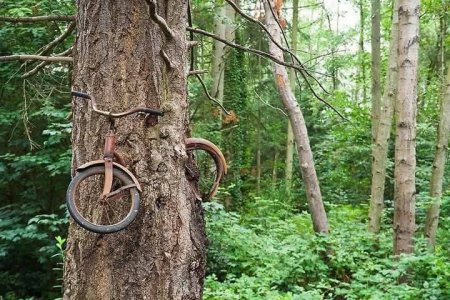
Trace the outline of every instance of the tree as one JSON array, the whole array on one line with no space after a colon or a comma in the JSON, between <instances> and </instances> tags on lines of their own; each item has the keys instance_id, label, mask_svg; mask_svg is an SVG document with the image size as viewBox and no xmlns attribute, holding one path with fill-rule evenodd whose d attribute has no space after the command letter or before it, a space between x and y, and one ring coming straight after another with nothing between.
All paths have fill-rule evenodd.
<instances>
[{"instance_id":1,"label":"tree","mask_svg":"<svg viewBox=\"0 0 450 300\"><path fill-rule=\"evenodd\" d=\"M438 136L436 144L436 151L433 163L431 180L430 181L430 195L433 201L428 210L427 214L425 230L425 234L428 240L428 244L432 247L434 247L436 243L436 236L439 220L439 216L442 193L442 188L447 155L450 131L450 63L447 71L447 75L443 85L442 91L443 90L441 99L438 132Z\"/></svg>"},{"instance_id":2,"label":"tree","mask_svg":"<svg viewBox=\"0 0 450 300\"><path fill-rule=\"evenodd\" d=\"M372 0L371 3L372 16L371 19L371 39L372 61L371 69L372 79L371 91L372 101L372 140L374 141L376 137L376 134L380 116L381 104L381 55L380 42L381 34L380 29L381 15L380 11L381 7L380 0Z\"/></svg>"},{"instance_id":3,"label":"tree","mask_svg":"<svg viewBox=\"0 0 450 300\"><path fill-rule=\"evenodd\" d=\"M273 72L280 97L288 113L293 132L299 158L300 169L306 190L306 194L315 232L324 233L328 233L328 222L322 199L320 188L315 168L304 117L290 86L287 72L285 67L279 64L273 64ZM273 10L273 1L264 2L265 12L265 18L268 30L273 39L269 41L269 52L275 57L280 60L284 60L283 55L283 51L276 44L281 45L281 27Z\"/></svg>"},{"instance_id":4,"label":"tree","mask_svg":"<svg viewBox=\"0 0 450 300\"><path fill-rule=\"evenodd\" d=\"M82 0L78 2L77 27L77 39L74 48L74 89L89 92L97 98L99 107L114 111L120 111L141 105L162 109L166 113L155 127L132 118L121 119L118 123L118 151L125 154L130 169L137 177L142 186L141 207L138 217L126 230L112 235L99 235L88 232L72 223L70 227L65 262L64 299L201 299L205 264L205 239L201 203L197 201L189 187L184 168L187 159L183 142L188 132L186 89L186 53L188 49L185 36L187 3L172 0L164 1L88 1ZM100 137L107 129L107 120L91 113L86 104L73 101L73 169L87 161L98 158L103 142Z\"/></svg>"},{"instance_id":5,"label":"tree","mask_svg":"<svg viewBox=\"0 0 450 300\"><path fill-rule=\"evenodd\" d=\"M385 86L382 99L382 104L379 116L379 120L375 119L377 124L372 123L372 128L376 127L372 153L372 172L371 195L369 213L369 231L373 233L379 233L384 205L384 196L386 172L386 165L388 154L388 146L391 132L392 118L397 91L398 65L397 66L398 56L397 50L398 46L398 10L399 0L394 0L393 15L389 48L388 67L386 75Z\"/></svg>"},{"instance_id":6,"label":"tree","mask_svg":"<svg viewBox=\"0 0 450 300\"><path fill-rule=\"evenodd\" d=\"M416 161L415 152L417 96L418 57L419 41L419 28L420 0L400 0L398 13L399 17L398 74L398 91L396 101L396 130L395 153L395 194L394 221L393 225L394 229L394 253L397 255L403 253L412 253L414 248L413 237L415 230L415 173Z\"/></svg>"},{"instance_id":7,"label":"tree","mask_svg":"<svg viewBox=\"0 0 450 300\"><path fill-rule=\"evenodd\" d=\"M294 143L294 139L292 127L290 121L288 121L287 130L286 148L285 171L285 175L286 193L290 198L291 192L293 171ZM293 52L295 53L297 48L297 42L298 20L298 0L293 0L293 10L291 40L291 47ZM289 78L291 87L295 92L296 80L295 70L290 69Z\"/></svg>"}]
</instances>

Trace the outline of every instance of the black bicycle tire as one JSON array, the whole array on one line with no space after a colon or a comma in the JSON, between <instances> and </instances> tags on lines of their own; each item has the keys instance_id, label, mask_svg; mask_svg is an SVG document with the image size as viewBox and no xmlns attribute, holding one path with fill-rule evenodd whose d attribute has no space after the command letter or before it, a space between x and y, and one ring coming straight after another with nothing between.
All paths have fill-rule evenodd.
<instances>
[{"instance_id":1,"label":"black bicycle tire","mask_svg":"<svg viewBox=\"0 0 450 300\"><path fill-rule=\"evenodd\" d=\"M139 209L140 196L137 187L130 188L132 203L130 210L126 217L117 223L108 225L99 225L91 222L82 216L82 215L78 210L73 197L79 184L85 179L93 175L100 174L104 174L105 167L103 165L99 166L92 166L77 173L70 183L66 193L66 202L70 214L77 224L89 231L101 234L105 234L114 233L124 229L132 223L136 217ZM113 169L113 176L123 181L125 185L132 184L134 183L133 179L127 174L115 166Z\"/></svg>"}]
</instances>

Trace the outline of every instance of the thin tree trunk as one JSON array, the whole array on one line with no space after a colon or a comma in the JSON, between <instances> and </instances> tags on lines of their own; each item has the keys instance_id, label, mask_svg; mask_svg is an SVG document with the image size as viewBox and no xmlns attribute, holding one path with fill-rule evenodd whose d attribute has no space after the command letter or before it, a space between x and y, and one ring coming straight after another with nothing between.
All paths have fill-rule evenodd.
<instances>
[{"instance_id":1,"label":"thin tree trunk","mask_svg":"<svg viewBox=\"0 0 450 300\"><path fill-rule=\"evenodd\" d=\"M293 167L294 145L294 139L292 127L290 122L288 119L287 130L286 150L285 169L285 190L288 197L290 198L291 194L293 171ZM291 48L292 52L296 53L297 49L297 42L298 20L298 0L293 0L293 15L291 33ZM289 69L289 76L290 84L295 95L296 78L294 69Z\"/></svg>"},{"instance_id":2,"label":"thin tree trunk","mask_svg":"<svg viewBox=\"0 0 450 300\"><path fill-rule=\"evenodd\" d=\"M381 9L380 0L372 0L371 3L372 16L371 19L371 44L372 60L371 67L372 83L371 87L372 107L372 143L374 143L376 138L377 128L380 121L381 105L382 105L381 100L381 56L380 41L381 37L380 20L381 22L380 9Z\"/></svg>"},{"instance_id":3,"label":"thin tree trunk","mask_svg":"<svg viewBox=\"0 0 450 300\"><path fill-rule=\"evenodd\" d=\"M214 49L212 59L212 73L213 81L211 91L211 95L221 104L223 104L224 86L225 57L225 49L226 45L219 41L214 40ZM227 6L228 6L225 2L216 7L215 21L214 19L215 26L214 31L215 35L223 39L227 38L226 22ZM222 114L219 114L219 125L221 128L222 122Z\"/></svg>"},{"instance_id":4,"label":"thin tree trunk","mask_svg":"<svg viewBox=\"0 0 450 300\"><path fill-rule=\"evenodd\" d=\"M261 186L261 176L262 172L261 159L261 139L262 141L261 134L261 121L262 123L261 116L261 108L259 102L258 103L258 115L257 134L257 155L256 153L257 167L257 193L260 194Z\"/></svg>"},{"instance_id":5,"label":"thin tree trunk","mask_svg":"<svg viewBox=\"0 0 450 300\"><path fill-rule=\"evenodd\" d=\"M398 9L399 1L395 0L393 10L394 10L391 28L391 33L389 49L388 66L385 82L385 86L379 120L377 127L375 140L373 144L372 154L373 158L372 165L372 173L371 196L369 212L369 232L376 233L380 232L380 227L384 205L384 196L386 168L386 164L388 153L388 148L391 130L393 110L397 92L398 68L397 64L398 60Z\"/></svg>"},{"instance_id":6,"label":"thin tree trunk","mask_svg":"<svg viewBox=\"0 0 450 300\"><path fill-rule=\"evenodd\" d=\"M447 72L447 77L443 85L443 95L441 99L440 114L440 120L438 130L438 137L436 145L436 151L433 163L432 174L430 184L430 195L433 199L433 203L429 207L427 214L425 232L429 246L434 248L436 241L436 234L438 226L440 209L440 205L442 194L442 190L443 180L446 163L449 139L450 131L450 63Z\"/></svg>"},{"instance_id":7,"label":"thin tree trunk","mask_svg":"<svg viewBox=\"0 0 450 300\"><path fill-rule=\"evenodd\" d=\"M366 103L367 98L366 77L366 69L364 56L365 56L364 42L365 20L364 8L363 1L361 0L359 1L360 17L360 22L359 43L359 66L361 74L360 73L360 78L361 82L360 83L362 86L362 103Z\"/></svg>"},{"instance_id":8,"label":"thin tree trunk","mask_svg":"<svg viewBox=\"0 0 450 300\"><path fill-rule=\"evenodd\" d=\"M306 125L301 111L290 86L287 72L285 67L274 63L273 67L276 84L282 101L288 113L292 125L299 158L300 169L306 189L306 194L315 232L322 233L328 233L329 228L326 214L323 203L318 180L314 165L313 157L309 142ZM266 24L270 33L279 44L281 44L281 31L269 5L273 4L273 0L264 3ZM271 41L269 41L269 52L280 60L284 59L282 51Z\"/></svg>"},{"instance_id":9,"label":"thin tree trunk","mask_svg":"<svg viewBox=\"0 0 450 300\"><path fill-rule=\"evenodd\" d=\"M278 178L277 173L277 169L279 153L276 149L276 151L274 155L273 167L272 172L272 187L275 189Z\"/></svg>"},{"instance_id":10,"label":"thin tree trunk","mask_svg":"<svg viewBox=\"0 0 450 300\"><path fill-rule=\"evenodd\" d=\"M146 1L135 0L125 1L96 1L78 0L77 37L74 49L74 75L73 88L90 93L97 98L99 108L104 110L121 111L142 105L163 110L165 114L156 126L145 125L142 119L129 117L117 121L118 150L129 163L128 167L137 177L142 187L141 202L138 216L127 229L114 234L102 235L91 233L71 222L65 259L64 290L64 299L88 300L93 299L154 299L158 300L177 299L201 299L205 266L205 236L201 204L195 198L186 177L184 167L187 159L184 143L188 125L186 93L186 45L185 30L187 1L157 0L158 14L166 20L174 35L172 39L167 39L157 24L151 20ZM108 128L107 119L94 114L85 101L75 100L73 104L73 168L102 157L103 137ZM89 206L89 191L84 191L81 196ZM160 54L164 51L171 62L171 69Z\"/></svg>"},{"instance_id":11,"label":"thin tree trunk","mask_svg":"<svg viewBox=\"0 0 450 300\"><path fill-rule=\"evenodd\" d=\"M420 0L400 0L398 13L399 17L398 74L398 92L396 102L396 132L395 155L395 184L394 229L394 254L408 253L412 253L414 249L414 245L413 238L415 230L415 179L416 157L415 159L416 120L417 102L416 104L417 90L418 62L419 40L419 26L420 4Z\"/></svg>"}]
</instances>

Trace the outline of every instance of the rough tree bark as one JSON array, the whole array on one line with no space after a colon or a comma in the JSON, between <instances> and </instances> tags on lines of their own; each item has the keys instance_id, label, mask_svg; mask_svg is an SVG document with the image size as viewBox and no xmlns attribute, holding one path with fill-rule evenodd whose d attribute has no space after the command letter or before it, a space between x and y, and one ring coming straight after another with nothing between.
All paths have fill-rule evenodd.
<instances>
[{"instance_id":1,"label":"rough tree bark","mask_svg":"<svg viewBox=\"0 0 450 300\"><path fill-rule=\"evenodd\" d=\"M397 49L398 47L398 9L399 1L395 0L394 2L390 41L389 49L388 66L385 82L385 86L382 99L382 106L380 112L379 121L377 127L375 139L373 143L372 156L372 172L371 195L369 213L369 231L373 233L379 233L384 205L384 195L386 171L386 164L388 153L388 148L391 131L392 119L397 90L398 66L397 67L398 57Z\"/></svg>"},{"instance_id":2,"label":"rough tree bark","mask_svg":"<svg viewBox=\"0 0 450 300\"><path fill-rule=\"evenodd\" d=\"M395 154L395 192L394 221L393 225L394 231L394 254L408 253L412 253L414 249L414 245L413 238L415 230L415 172L416 162L415 153L417 97L418 58L419 44L419 26L420 4L420 0L400 0L398 12L399 20L398 71L398 90L396 102L396 131Z\"/></svg>"},{"instance_id":3,"label":"rough tree bark","mask_svg":"<svg viewBox=\"0 0 450 300\"><path fill-rule=\"evenodd\" d=\"M317 175L315 169L313 157L309 142L306 125L300 108L291 89L286 68L274 63L273 68L276 84L282 101L288 113L292 127L299 157L299 161L300 169L306 189L306 195L313 223L314 231L320 233L328 233L329 230L327 218L323 203ZM281 30L269 5L273 6L274 0L264 1L266 25L270 33L278 44L282 44L281 37ZM281 60L284 59L282 50L277 47L273 42L269 40L269 53Z\"/></svg>"},{"instance_id":4,"label":"rough tree bark","mask_svg":"<svg viewBox=\"0 0 450 300\"><path fill-rule=\"evenodd\" d=\"M442 194L442 188L448 148L450 132L450 64L448 64L447 75L443 85L443 95L441 99L440 114L440 120L438 130L438 136L436 146L436 151L433 163L431 180L430 181L430 195L433 199L433 203L429 207L427 214L425 232L429 246L434 248L436 241L436 234L438 226L440 209L440 205Z\"/></svg>"},{"instance_id":5,"label":"rough tree bark","mask_svg":"<svg viewBox=\"0 0 450 300\"><path fill-rule=\"evenodd\" d=\"M292 127L290 122L288 119L287 131L286 148L285 171L285 188L287 196L290 198L291 192L293 172L294 145L294 139ZM297 50L297 42L298 20L298 0L293 0L293 13L291 33L291 49L294 54ZM295 70L291 69L289 71L289 77L290 83L295 95L296 78L295 74Z\"/></svg>"},{"instance_id":6,"label":"rough tree bark","mask_svg":"<svg viewBox=\"0 0 450 300\"><path fill-rule=\"evenodd\" d=\"M96 97L100 108L105 110L120 111L143 105L163 110L165 114L156 126L146 125L140 117L130 117L117 121L118 150L125 158L129 168L138 178L143 190L138 217L128 228L115 234L101 235L86 231L72 222L70 226L65 261L64 288L64 299L201 299L205 265L205 237L201 204L195 198L186 178L184 166L187 158L183 141L188 131L188 122L186 94L186 57L187 50L185 32L187 1L157 0L157 13L165 19L172 30L173 38L168 37L150 17L146 1L139 0L121 1L96 1L78 0L77 36L74 48L74 89L88 92ZM91 160L101 158L103 147L103 135L108 128L107 120L94 114L87 104L79 101L73 103L73 168ZM171 62L163 59L163 51ZM89 195L85 192L83 196L86 200Z\"/></svg>"}]
</instances>

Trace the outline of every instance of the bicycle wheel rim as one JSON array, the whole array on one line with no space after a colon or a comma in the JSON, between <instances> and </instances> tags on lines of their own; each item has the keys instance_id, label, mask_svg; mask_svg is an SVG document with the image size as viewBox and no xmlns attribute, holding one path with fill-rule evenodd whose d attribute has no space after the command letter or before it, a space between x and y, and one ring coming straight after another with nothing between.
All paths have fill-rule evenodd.
<instances>
[{"instance_id":1,"label":"bicycle wheel rim","mask_svg":"<svg viewBox=\"0 0 450 300\"><path fill-rule=\"evenodd\" d=\"M117 232L126 228L136 218L139 207L139 192L137 188L133 187L129 189L130 199L130 207L128 212L122 220L116 223L107 225L101 224L97 224L86 218L80 210L80 205L77 205L76 193L80 187L80 184L86 179L92 176L104 174L104 166L94 166L78 172L69 185L66 195L66 200L69 212L72 217L78 225L92 232L104 234ZM115 167L113 170L113 176L121 181L125 185L134 184L133 180L129 175Z\"/></svg>"}]
</instances>

